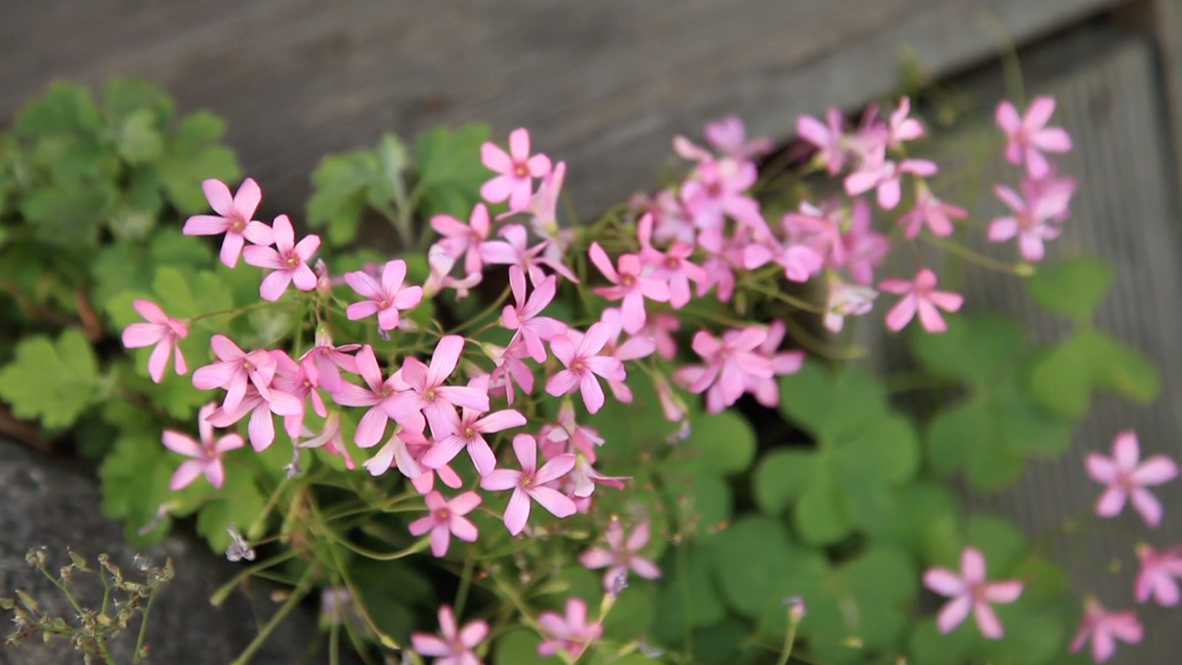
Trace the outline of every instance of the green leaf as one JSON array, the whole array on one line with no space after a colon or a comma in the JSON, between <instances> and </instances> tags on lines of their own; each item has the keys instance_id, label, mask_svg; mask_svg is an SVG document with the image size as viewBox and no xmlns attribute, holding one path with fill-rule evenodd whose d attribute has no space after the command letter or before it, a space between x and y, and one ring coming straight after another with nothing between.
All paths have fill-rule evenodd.
<instances>
[{"instance_id":1,"label":"green leaf","mask_svg":"<svg viewBox=\"0 0 1182 665\"><path fill-rule=\"evenodd\" d=\"M835 472L829 464L823 463L817 465L815 476L808 490L799 500L793 513L795 525L801 540L810 545L824 545L839 541L851 532L854 522L848 495L844 492L841 480L835 476Z\"/></svg>"},{"instance_id":2,"label":"green leaf","mask_svg":"<svg viewBox=\"0 0 1182 665\"><path fill-rule=\"evenodd\" d=\"M727 475L745 471L751 464L754 458L756 446L755 435L749 423L742 417L732 412L727 411L717 414L700 414L690 419L691 434L680 446L684 449L695 451L698 455L697 462L704 473L719 475Z\"/></svg>"},{"instance_id":3,"label":"green leaf","mask_svg":"<svg viewBox=\"0 0 1182 665\"><path fill-rule=\"evenodd\" d=\"M729 527L713 548L716 563L715 572L725 599L730 607L747 616L758 616L770 605L781 605L782 598L777 596L783 579L791 563L793 547L786 530L778 520L765 517L743 517Z\"/></svg>"},{"instance_id":4,"label":"green leaf","mask_svg":"<svg viewBox=\"0 0 1182 665\"><path fill-rule=\"evenodd\" d=\"M975 515L970 517L965 526L965 539L966 545L978 547L986 558L989 579L999 579L1008 577L1027 552L1026 540L1018 528L1003 518L991 515ZM959 562L945 562L950 568L959 569Z\"/></svg>"},{"instance_id":5,"label":"green leaf","mask_svg":"<svg viewBox=\"0 0 1182 665\"><path fill-rule=\"evenodd\" d=\"M1111 288L1115 273L1109 261L1094 257L1080 257L1059 262L1036 273L1026 281L1031 295L1040 305L1053 312L1078 318L1089 317L1099 306Z\"/></svg>"},{"instance_id":6,"label":"green leaf","mask_svg":"<svg viewBox=\"0 0 1182 665\"><path fill-rule=\"evenodd\" d=\"M130 164L137 165L153 163L164 154L164 138L158 129L155 115L150 109L142 108L128 115L119 129L116 140L116 148L119 155Z\"/></svg>"},{"instance_id":7,"label":"green leaf","mask_svg":"<svg viewBox=\"0 0 1182 665\"><path fill-rule=\"evenodd\" d=\"M950 633L945 635L940 634L933 619L927 619L914 625L909 640L909 663L916 665L948 665L968 662L969 656L981 640L975 631L975 627L970 620L963 623Z\"/></svg>"},{"instance_id":8,"label":"green leaf","mask_svg":"<svg viewBox=\"0 0 1182 665\"><path fill-rule=\"evenodd\" d=\"M1140 404L1148 404L1156 397L1160 389L1160 376L1155 366L1140 352L1115 339L1096 330L1085 330L1044 355L1032 366L1029 376L1029 387L1032 394L1043 406L1055 413L1073 419L1081 418L1087 411L1092 390L1100 389Z\"/></svg>"},{"instance_id":9,"label":"green leaf","mask_svg":"<svg viewBox=\"0 0 1182 665\"><path fill-rule=\"evenodd\" d=\"M944 334L935 335L916 330L911 339L913 352L924 367L935 374L979 385L989 383L1014 367L1016 361L1026 349L1027 344L1023 331L1014 321L994 316L980 316L946 315L948 329Z\"/></svg>"},{"instance_id":10,"label":"green leaf","mask_svg":"<svg viewBox=\"0 0 1182 665\"><path fill-rule=\"evenodd\" d=\"M70 248L91 247L97 244L100 225L114 209L119 197L118 192L112 184L103 182L94 184L58 185L36 188L20 199L19 209L38 238L48 244Z\"/></svg>"},{"instance_id":11,"label":"green leaf","mask_svg":"<svg viewBox=\"0 0 1182 665\"><path fill-rule=\"evenodd\" d=\"M14 361L0 370L0 397L12 405L14 415L20 418L39 418L44 428L59 429L70 426L97 397L101 388L96 357L90 344L77 330L70 328L65 330L55 342L46 336L40 335L26 339L17 345Z\"/></svg>"},{"instance_id":12,"label":"green leaf","mask_svg":"<svg viewBox=\"0 0 1182 665\"><path fill-rule=\"evenodd\" d=\"M919 467L920 449L918 437L909 420L897 415L890 415L878 419L858 436L843 443L834 453L839 475L849 485L896 485L904 483L914 477Z\"/></svg>"},{"instance_id":13,"label":"green leaf","mask_svg":"<svg viewBox=\"0 0 1182 665\"><path fill-rule=\"evenodd\" d=\"M30 103L17 115L15 122L16 131L28 137L41 137L62 134L92 135L97 133L103 124L98 110L86 89L80 86L58 82L53 82L45 96Z\"/></svg>"},{"instance_id":14,"label":"green leaf","mask_svg":"<svg viewBox=\"0 0 1182 665\"><path fill-rule=\"evenodd\" d=\"M117 241L104 246L97 252L92 270L94 286L91 292L92 300L99 309L112 313L111 301L125 291L148 292L151 288L157 266L169 266L186 271L209 267L213 260L213 254L208 244L200 238L183 235L178 229L160 228L153 233L146 247L139 243L130 241ZM121 319L121 328L136 320L131 312L125 310L130 319Z\"/></svg>"},{"instance_id":15,"label":"green leaf","mask_svg":"<svg viewBox=\"0 0 1182 665\"><path fill-rule=\"evenodd\" d=\"M537 654L537 649L543 639L533 630L519 628L505 634L496 642L493 662L500 664L525 665L559 664L563 661L556 656L542 657Z\"/></svg>"},{"instance_id":16,"label":"green leaf","mask_svg":"<svg viewBox=\"0 0 1182 665\"><path fill-rule=\"evenodd\" d=\"M961 550L960 517L959 508L953 496L942 486L920 481L907 484L897 490L891 512L886 519L868 528L868 532L876 541L903 548L926 564L938 561L956 560Z\"/></svg>"},{"instance_id":17,"label":"green leaf","mask_svg":"<svg viewBox=\"0 0 1182 665\"><path fill-rule=\"evenodd\" d=\"M135 113L146 110L154 117L156 129L165 129L173 115L175 108L173 101L163 90L145 80L115 77L107 80L104 87L103 104L104 116L111 125L118 126Z\"/></svg>"},{"instance_id":18,"label":"green leaf","mask_svg":"<svg viewBox=\"0 0 1182 665\"><path fill-rule=\"evenodd\" d=\"M781 399L780 411L788 418L800 423L819 438L832 439L856 433L886 411L885 394L880 384L871 376L861 371L847 369L839 373L830 372L816 361L808 359L797 373L780 377Z\"/></svg>"},{"instance_id":19,"label":"green leaf","mask_svg":"<svg viewBox=\"0 0 1182 665\"><path fill-rule=\"evenodd\" d=\"M155 165L168 200L183 214L195 214L209 210L201 185L205 179L215 179L230 183L237 181L241 173L234 151L215 143L224 131L224 121L210 113L202 111L186 116L175 133L166 139L164 155Z\"/></svg>"},{"instance_id":20,"label":"green leaf","mask_svg":"<svg viewBox=\"0 0 1182 665\"><path fill-rule=\"evenodd\" d=\"M205 504L200 510L196 526L198 532L205 537L213 551L220 553L230 545L229 529L233 527L244 533L262 513L267 501L259 491L249 471L239 466L227 463L225 484L215 499Z\"/></svg>"},{"instance_id":21,"label":"green leaf","mask_svg":"<svg viewBox=\"0 0 1182 665\"><path fill-rule=\"evenodd\" d=\"M99 472L103 494L102 513L106 518L123 520L126 535L135 545L144 545L158 540L167 532L170 521L166 516L148 533L141 535L137 532L155 521L157 509L174 498L168 486L174 467L165 448L160 444L160 432L152 426L156 424L149 421L142 424L143 428L124 430L115 443L113 451L104 461Z\"/></svg>"},{"instance_id":22,"label":"green leaf","mask_svg":"<svg viewBox=\"0 0 1182 665\"><path fill-rule=\"evenodd\" d=\"M311 175L314 191L306 209L310 225L327 228L327 238L335 247L351 243L356 237L358 227L367 204L371 199L368 192L370 187L381 175L380 167L371 151L362 150L342 154L325 156Z\"/></svg>"},{"instance_id":23,"label":"green leaf","mask_svg":"<svg viewBox=\"0 0 1182 665\"><path fill-rule=\"evenodd\" d=\"M811 452L799 450L777 450L763 456L756 471L754 481L754 496L760 510L766 514L776 516L797 500L807 491L816 472L816 455Z\"/></svg>"},{"instance_id":24,"label":"green leaf","mask_svg":"<svg viewBox=\"0 0 1182 665\"><path fill-rule=\"evenodd\" d=\"M490 138L490 126L483 124L468 124L454 131L442 126L420 134L416 142L416 159L418 175L414 190L421 200L424 215L447 214L466 220L473 206L480 200L479 187L494 175L481 163L480 146Z\"/></svg>"},{"instance_id":25,"label":"green leaf","mask_svg":"<svg viewBox=\"0 0 1182 665\"><path fill-rule=\"evenodd\" d=\"M666 644L673 644L681 641L687 623L691 627L707 626L722 620L726 615L726 610L712 574L715 556L711 548L697 544L683 544L670 549L662 562L663 576L655 598L653 619L651 630L654 637Z\"/></svg>"}]
</instances>

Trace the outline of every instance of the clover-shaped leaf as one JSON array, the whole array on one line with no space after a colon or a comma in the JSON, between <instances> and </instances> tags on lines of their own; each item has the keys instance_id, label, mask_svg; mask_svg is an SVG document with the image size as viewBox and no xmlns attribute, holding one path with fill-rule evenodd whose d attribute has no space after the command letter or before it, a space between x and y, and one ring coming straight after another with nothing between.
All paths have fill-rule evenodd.
<instances>
[{"instance_id":1,"label":"clover-shaped leaf","mask_svg":"<svg viewBox=\"0 0 1182 665\"><path fill-rule=\"evenodd\" d=\"M1148 404L1158 395L1161 383L1160 374L1150 360L1137 350L1097 330L1089 329L1080 332L1037 360L1030 370L1029 385L1031 393L1043 406L1065 417L1075 419L1082 417L1088 408L1092 391L1099 390L1116 395L1140 404Z\"/></svg>"},{"instance_id":2,"label":"clover-shaped leaf","mask_svg":"<svg viewBox=\"0 0 1182 665\"><path fill-rule=\"evenodd\" d=\"M1115 274L1114 269L1108 261L1094 257L1079 257L1059 262L1034 274L1026 282L1031 295L1039 304L1050 311L1078 318L1087 318L1097 309L1110 290Z\"/></svg>"}]
</instances>

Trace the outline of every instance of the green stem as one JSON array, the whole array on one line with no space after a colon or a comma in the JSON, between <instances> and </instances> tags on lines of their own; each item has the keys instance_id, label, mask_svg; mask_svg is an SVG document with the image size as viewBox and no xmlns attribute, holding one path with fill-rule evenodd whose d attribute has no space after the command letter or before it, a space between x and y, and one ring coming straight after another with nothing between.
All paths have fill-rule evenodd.
<instances>
[{"instance_id":1,"label":"green stem","mask_svg":"<svg viewBox=\"0 0 1182 665\"><path fill-rule=\"evenodd\" d=\"M494 302L478 314L461 324L450 333L453 334L458 334L473 325L499 310L508 299L511 294L511 289L507 287Z\"/></svg>"},{"instance_id":2,"label":"green stem","mask_svg":"<svg viewBox=\"0 0 1182 665\"><path fill-rule=\"evenodd\" d=\"M303 576L299 584L290 594L287 600L268 621L255 638L231 665L246 665L283 620L309 592L312 586L313 568L309 567Z\"/></svg>"},{"instance_id":3,"label":"green stem","mask_svg":"<svg viewBox=\"0 0 1182 665\"><path fill-rule=\"evenodd\" d=\"M141 618L141 623L134 652L133 661L133 665L135 665L141 662L142 650L147 634L147 628L151 609L154 601L158 594L158 590L154 587L149 597L144 612Z\"/></svg>"},{"instance_id":4,"label":"green stem","mask_svg":"<svg viewBox=\"0 0 1182 665\"><path fill-rule=\"evenodd\" d=\"M463 571L460 584L454 606L454 611L456 616L462 616L471 584L472 575L474 568L475 560L470 556L465 559Z\"/></svg>"},{"instance_id":5,"label":"green stem","mask_svg":"<svg viewBox=\"0 0 1182 665\"><path fill-rule=\"evenodd\" d=\"M781 649L776 665L787 665L793 649L799 621L790 608L789 612L788 631Z\"/></svg>"},{"instance_id":6,"label":"green stem","mask_svg":"<svg viewBox=\"0 0 1182 665\"><path fill-rule=\"evenodd\" d=\"M221 587L211 596L210 603L214 606L220 606L239 583L258 572L280 564L296 557L297 553L293 550L289 550L244 569Z\"/></svg>"}]
</instances>

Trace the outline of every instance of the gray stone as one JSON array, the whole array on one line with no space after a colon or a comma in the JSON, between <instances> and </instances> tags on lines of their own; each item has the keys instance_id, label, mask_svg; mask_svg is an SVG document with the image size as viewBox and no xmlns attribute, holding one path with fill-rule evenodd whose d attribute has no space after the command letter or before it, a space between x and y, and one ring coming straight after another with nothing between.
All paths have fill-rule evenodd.
<instances>
[{"instance_id":1,"label":"gray stone","mask_svg":"<svg viewBox=\"0 0 1182 665\"><path fill-rule=\"evenodd\" d=\"M28 592L41 606L64 618L74 616L65 597L24 560L31 548L47 547L51 572L69 563L67 547L83 555L93 569L99 553L108 553L129 579L142 579L133 564L137 552L123 538L121 525L101 518L98 484L82 469L32 453L23 447L0 440L0 597L13 597L15 588ZM194 539L174 535L143 553L160 566L169 556L174 560L177 576L159 593L150 615L147 640L151 652L145 663L168 665L228 665L257 634L258 621L280 606L269 597L272 589L253 581L250 596L236 591L220 609L210 605L209 598L239 568L210 552L208 546ZM323 648L314 654L318 635L313 610L300 608L283 622L251 662L257 665L288 665L326 661ZM39 637L14 647L0 646L0 665L80 665L84 657L62 638L44 644ZM111 648L117 664L130 664L138 628L138 618ZM102 600L101 584L82 586L83 608L97 608ZM0 639L11 632L11 625L0 627ZM6 622L10 613L0 612Z\"/></svg>"}]
</instances>

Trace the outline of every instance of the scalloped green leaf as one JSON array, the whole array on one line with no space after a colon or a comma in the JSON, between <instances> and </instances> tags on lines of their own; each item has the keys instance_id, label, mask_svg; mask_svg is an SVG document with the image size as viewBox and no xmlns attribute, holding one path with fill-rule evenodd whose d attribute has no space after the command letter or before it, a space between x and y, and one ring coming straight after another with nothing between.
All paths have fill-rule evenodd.
<instances>
[{"instance_id":1,"label":"scalloped green leaf","mask_svg":"<svg viewBox=\"0 0 1182 665\"><path fill-rule=\"evenodd\" d=\"M811 485L817 461L815 452L801 450L777 450L763 456L756 470L754 480L754 497L761 511L769 515L778 515L801 497Z\"/></svg>"},{"instance_id":2,"label":"scalloped green leaf","mask_svg":"<svg viewBox=\"0 0 1182 665\"><path fill-rule=\"evenodd\" d=\"M17 418L38 419L46 429L62 429L70 426L100 395L102 384L99 376L97 359L90 343L76 329L68 328L55 340L43 335L30 337L18 343L12 362L0 369L0 396L12 406L13 413Z\"/></svg>"}]
</instances>

